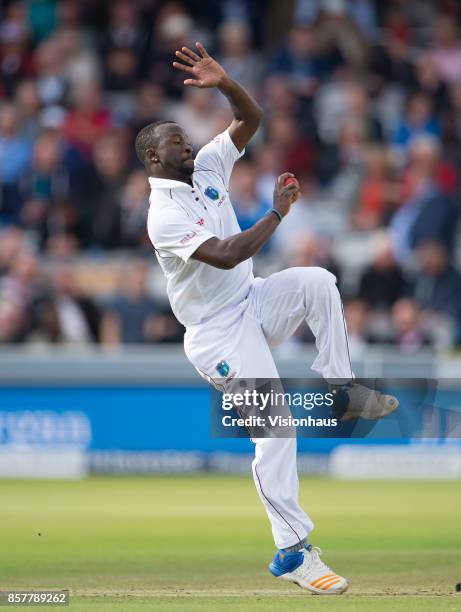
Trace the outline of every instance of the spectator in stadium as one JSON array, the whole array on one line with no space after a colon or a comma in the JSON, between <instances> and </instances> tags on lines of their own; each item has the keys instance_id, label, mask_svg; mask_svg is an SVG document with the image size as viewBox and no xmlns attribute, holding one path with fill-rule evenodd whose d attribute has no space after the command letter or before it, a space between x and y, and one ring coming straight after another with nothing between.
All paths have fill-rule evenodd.
<instances>
[{"instance_id":1,"label":"spectator in stadium","mask_svg":"<svg viewBox=\"0 0 461 612\"><path fill-rule=\"evenodd\" d=\"M296 120L291 114L275 112L268 118L265 131L267 139L267 143L278 151L280 163L283 168L288 168L295 174L300 174L308 172L312 170L314 161L314 148L311 142L300 133Z\"/></svg>"},{"instance_id":2,"label":"spectator in stadium","mask_svg":"<svg viewBox=\"0 0 461 612\"><path fill-rule=\"evenodd\" d=\"M321 9L318 21L316 25L316 31L318 34L320 47L325 55L330 58L336 58L336 63L335 68L340 67L345 67L359 71L363 69L365 65L366 55L366 46L364 38L358 28L356 22L352 19L348 7L349 3L344 0L324 0L321 5Z\"/></svg>"},{"instance_id":3,"label":"spectator in stadium","mask_svg":"<svg viewBox=\"0 0 461 612\"><path fill-rule=\"evenodd\" d=\"M48 256L56 258L58 260L67 260L72 257L79 257L80 246L79 242L75 234L61 229L60 230L50 234L46 243L46 252ZM75 221L71 211L70 215L72 224ZM72 205L68 208L72 211Z\"/></svg>"},{"instance_id":4,"label":"spectator in stadium","mask_svg":"<svg viewBox=\"0 0 461 612\"><path fill-rule=\"evenodd\" d=\"M136 58L141 59L147 49L148 39L145 24L141 21L140 7L138 3L127 0L117 0L109 4L109 21L107 27L100 40L100 49L104 57L114 49L122 49L131 50Z\"/></svg>"},{"instance_id":5,"label":"spectator in stadium","mask_svg":"<svg viewBox=\"0 0 461 612\"><path fill-rule=\"evenodd\" d=\"M4 5L2 10L0 28L0 98L4 95L9 97L13 95L14 90L20 80L30 74L32 68L29 50L30 36L30 28L27 20L27 16L24 3L19 2L1 3Z\"/></svg>"},{"instance_id":6,"label":"spectator in stadium","mask_svg":"<svg viewBox=\"0 0 461 612\"><path fill-rule=\"evenodd\" d=\"M404 189L406 195L402 205L392 218L390 226L393 244L398 261L402 263L424 242L430 240L435 241L444 246L449 253L453 253L455 238L457 215L457 210L452 201L444 195L437 182L437 171L440 160L440 144L429 137L415 139L410 148L410 160L405 180Z\"/></svg>"},{"instance_id":7,"label":"spectator in stadium","mask_svg":"<svg viewBox=\"0 0 461 612\"><path fill-rule=\"evenodd\" d=\"M367 143L365 139L365 128L362 120L355 118L351 119L345 119L340 128L338 146L329 152L331 158L329 162L331 175L328 187L328 194L335 207L337 214L345 219L350 219L353 209L356 205L358 199L363 173L363 165Z\"/></svg>"},{"instance_id":8,"label":"spectator in stadium","mask_svg":"<svg viewBox=\"0 0 461 612\"><path fill-rule=\"evenodd\" d=\"M11 323L12 327L11 332L7 334L7 342L19 342L24 340L31 324L31 317L34 305L42 296L44 288L40 263L33 253L25 248L17 254L16 259L12 261L6 274L0 278L0 301L3 305L3 313L6 321ZM17 313L12 312L13 306Z\"/></svg>"},{"instance_id":9,"label":"spectator in stadium","mask_svg":"<svg viewBox=\"0 0 461 612\"><path fill-rule=\"evenodd\" d=\"M61 54L61 49L57 38L49 38L40 43L34 51L33 57L38 89L41 102L44 106L63 106L68 92L68 83L64 68L64 62L65 58Z\"/></svg>"},{"instance_id":10,"label":"spectator in stadium","mask_svg":"<svg viewBox=\"0 0 461 612\"><path fill-rule=\"evenodd\" d=\"M340 0L323 2L322 0L297 0L295 12L295 20L304 23L315 23L319 16L321 10L325 5L330 7L330 11L336 4L336 11L342 10L348 14L360 31L362 36L368 38L372 38L376 35L377 17L375 3L371 0L348 0L347 4Z\"/></svg>"},{"instance_id":11,"label":"spectator in stadium","mask_svg":"<svg viewBox=\"0 0 461 612\"><path fill-rule=\"evenodd\" d=\"M141 81L138 85L134 93L135 97L131 115L128 120L128 124L131 128L132 134L136 134L142 126L148 123L163 119L168 115L167 102L164 91L161 86L151 82L145 81Z\"/></svg>"},{"instance_id":12,"label":"spectator in stadium","mask_svg":"<svg viewBox=\"0 0 461 612\"><path fill-rule=\"evenodd\" d=\"M411 95L408 101L404 117L396 127L392 142L395 147L401 152L406 153L408 148L415 139L422 136L431 136L437 139L440 134L440 125L433 111L433 104L431 98L423 92L418 92Z\"/></svg>"},{"instance_id":13,"label":"spectator in stadium","mask_svg":"<svg viewBox=\"0 0 461 612\"><path fill-rule=\"evenodd\" d=\"M24 341L30 344L39 345L58 344L62 344L65 340L61 330L56 305L51 294L47 292L38 296L30 310L30 315L26 332L23 336Z\"/></svg>"},{"instance_id":14,"label":"spectator in stadium","mask_svg":"<svg viewBox=\"0 0 461 612\"><path fill-rule=\"evenodd\" d=\"M371 90L379 94L385 94L388 87L391 86L400 91L406 91L414 86L415 80L415 72L411 49L406 31L406 26L393 28L388 25L387 28L383 30L381 40L370 51L369 76Z\"/></svg>"},{"instance_id":15,"label":"spectator in stadium","mask_svg":"<svg viewBox=\"0 0 461 612\"><path fill-rule=\"evenodd\" d=\"M82 19L82 4L77 0L61 0L56 7L57 15L57 21L63 28L74 28L83 30L88 44L92 44L93 40L92 32L87 28L85 28Z\"/></svg>"},{"instance_id":16,"label":"spectator in stadium","mask_svg":"<svg viewBox=\"0 0 461 612\"><path fill-rule=\"evenodd\" d=\"M451 344L460 339L459 334L461 322L461 274L451 265L448 251L439 242L428 241L420 245L418 252L419 271L416 276L413 291L414 298L419 307L423 309L425 320L428 326L438 332L437 327L447 329L451 337L445 342Z\"/></svg>"},{"instance_id":17,"label":"spectator in stadium","mask_svg":"<svg viewBox=\"0 0 461 612\"><path fill-rule=\"evenodd\" d=\"M351 81L346 83L344 90L345 101L343 121L352 120L357 120L363 122L363 129L366 140L372 142L381 142L383 139L383 129L381 123L372 106L370 97L366 88L362 83L355 81Z\"/></svg>"},{"instance_id":18,"label":"spectator in stadium","mask_svg":"<svg viewBox=\"0 0 461 612\"><path fill-rule=\"evenodd\" d=\"M373 0L350 0L348 7L351 17L360 31L361 36L371 41L375 40L377 36L377 3Z\"/></svg>"},{"instance_id":19,"label":"spectator in stadium","mask_svg":"<svg viewBox=\"0 0 461 612\"><path fill-rule=\"evenodd\" d=\"M345 143L344 136L354 132L359 133L362 141L382 141L383 129L380 121L372 106L366 89L363 84L348 78L337 78L319 88L315 103L315 112L318 125L319 137L324 145L329 145L329 155L332 159L331 164L333 173L337 172L344 156L341 150Z\"/></svg>"},{"instance_id":20,"label":"spectator in stadium","mask_svg":"<svg viewBox=\"0 0 461 612\"><path fill-rule=\"evenodd\" d=\"M286 78L288 86L296 95L306 99L311 98L315 92L320 78L327 75L337 64L341 60L336 56L329 58L321 54L316 39L313 25L294 24L289 33L286 44L281 47L275 54L269 67L269 75L282 75Z\"/></svg>"},{"instance_id":21,"label":"spectator in stadium","mask_svg":"<svg viewBox=\"0 0 461 612\"><path fill-rule=\"evenodd\" d=\"M459 41L459 31L455 21L447 15L440 15L434 25L434 46L431 57L440 78L449 83L457 83L461 81L461 45Z\"/></svg>"},{"instance_id":22,"label":"spectator in stadium","mask_svg":"<svg viewBox=\"0 0 461 612\"><path fill-rule=\"evenodd\" d=\"M461 82L451 86L449 90L449 105L447 105L450 112L447 115L446 120L451 131L452 136L454 137L454 141L458 148L460 148L461 132Z\"/></svg>"},{"instance_id":23,"label":"spectator in stadium","mask_svg":"<svg viewBox=\"0 0 461 612\"><path fill-rule=\"evenodd\" d=\"M106 54L104 66L104 89L108 92L111 102L111 106L126 112L131 112L130 104L132 96L132 91L136 86L138 78L137 57L135 53L132 49L123 47L113 47Z\"/></svg>"},{"instance_id":24,"label":"spectator in stadium","mask_svg":"<svg viewBox=\"0 0 461 612\"><path fill-rule=\"evenodd\" d=\"M447 85L440 77L432 57L429 53L424 53L416 60L416 88L432 101L435 111L439 114L445 111L449 103L448 94L448 89Z\"/></svg>"},{"instance_id":25,"label":"spectator in stadium","mask_svg":"<svg viewBox=\"0 0 461 612\"><path fill-rule=\"evenodd\" d=\"M48 275L48 284L42 286L40 291L36 292L28 308L27 324L20 341L36 344L86 344L98 341L99 325L99 311L92 300L81 293L73 268L64 265Z\"/></svg>"},{"instance_id":26,"label":"spectator in stadium","mask_svg":"<svg viewBox=\"0 0 461 612\"><path fill-rule=\"evenodd\" d=\"M359 285L358 296L367 306L370 310L389 310L395 303L399 299L403 296L406 290L406 284L403 273L401 268L395 260L392 245L387 235L382 235L376 241L372 263L366 268L361 277Z\"/></svg>"},{"instance_id":27,"label":"spectator in stadium","mask_svg":"<svg viewBox=\"0 0 461 612\"><path fill-rule=\"evenodd\" d=\"M78 151L84 160L91 161L94 148L97 142L107 134L112 126L112 119L110 111L103 106L102 93L99 83L91 82L83 85L72 92L72 107L66 117L63 127L63 132L70 145Z\"/></svg>"},{"instance_id":28,"label":"spectator in stadium","mask_svg":"<svg viewBox=\"0 0 461 612\"><path fill-rule=\"evenodd\" d=\"M21 340L23 330L25 326L26 318L26 314L23 305L17 303L8 296L3 294L0 290L0 344L16 343Z\"/></svg>"},{"instance_id":29,"label":"spectator in stadium","mask_svg":"<svg viewBox=\"0 0 461 612\"><path fill-rule=\"evenodd\" d=\"M361 357L367 348L368 336L367 328L368 320L368 313L366 304L361 299L352 299L347 302L344 307L344 313L348 332L349 348L352 359L356 359Z\"/></svg>"},{"instance_id":30,"label":"spectator in stadium","mask_svg":"<svg viewBox=\"0 0 461 612\"><path fill-rule=\"evenodd\" d=\"M81 293L75 271L69 266L59 267L53 275L53 301L62 342L84 344L98 342L100 327L100 312L93 300Z\"/></svg>"},{"instance_id":31,"label":"spectator in stadium","mask_svg":"<svg viewBox=\"0 0 461 612\"><path fill-rule=\"evenodd\" d=\"M60 226L65 224L65 220L61 218L62 210L61 205L67 198L69 194L69 175L63 163L61 143L55 131L44 131L36 140L33 149L31 166L23 173L20 186L23 203L21 210L21 221L24 226L35 231L38 237L40 245L44 245L50 231L56 231Z\"/></svg>"},{"instance_id":32,"label":"spectator in stadium","mask_svg":"<svg viewBox=\"0 0 461 612\"><path fill-rule=\"evenodd\" d=\"M95 248L112 249L120 245L121 229L120 225L121 207L121 199L128 172L128 160L126 142L114 134L100 139L96 142L94 152L94 164L82 173L80 180L75 186L73 195L77 201L79 218L78 227L78 236L83 246Z\"/></svg>"},{"instance_id":33,"label":"spectator in stadium","mask_svg":"<svg viewBox=\"0 0 461 612\"><path fill-rule=\"evenodd\" d=\"M31 141L22 135L17 111L12 103L6 103L0 107L0 225L11 223L15 224L19 223L20 216L21 198L19 190L19 179L29 164L31 153Z\"/></svg>"},{"instance_id":34,"label":"spectator in stadium","mask_svg":"<svg viewBox=\"0 0 461 612\"><path fill-rule=\"evenodd\" d=\"M19 82L15 90L14 97L14 105L18 113L21 135L31 142L38 137L40 130L40 124L41 104L38 90L36 82L32 79L24 79Z\"/></svg>"},{"instance_id":35,"label":"spectator in stadium","mask_svg":"<svg viewBox=\"0 0 461 612\"><path fill-rule=\"evenodd\" d=\"M105 305L100 332L102 344L109 348L113 348L125 344L144 344L152 342L159 342L178 341L178 336L182 335L181 328L175 319L152 299L147 290L147 268L144 262L138 261L124 267L120 276L120 291Z\"/></svg>"},{"instance_id":36,"label":"spectator in stadium","mask_svg":"<svg viewBox=\"0 0 461 612\"><path fill-rule=\"evenodd\" d=\"M218 32L219 61L231 78L240 82L251 90L256 91L260 83L262 75L262 65L260 57L252 51L252 34L251 30L246 22L242 20L233 19L224 21L221 25Z\"/></svg>"},{"instance_id":37,"label":"spectator in stadium","mask_svg":"<svg viewBox=\"0 0 461 612\"><path fill-rule=\"evenodd\" d=\"M300 117L300 108L307 105L300 105L300 99L291 88L287 77L281 74L275 74L267 76L262 85L262 95L264 99L266 108L269 113L276 112L290 114Z\"/></svg>"},{"instance_id":38,"label":"spectator in stadium","mask_svg":"<svg viewBox=\"0 0 461 612\"><path fill-rule=\"evenodd\" d=\"M386 225L397 198L397 186L393 180L391 163L389 153L385 147L378 145L367 145L363 161L363 175L359 189L357 205L352 214L352 224L357 228L365 231Z\"/></svg>"},{"instance_id":39,"label":"spectator in stadium","mask_svg":"<svg viewBox=\"0 0 461 612\"><path fill-rule=\"evenodd\" d=\"M392 335L390 338L390 342L398 346L401 351L408 352L415 352L422 348L431 344L431 340L424 328L421 318L421 313L413 299L406 298L402 298L395 303L391 311Z\"/></svg>"},{"instance_id":40,"label":"spectator in stadium","mask_svg":"<svg viewBox=\"0 0 461 612\"><path fill-rule=\"evenodd\" d=\"M56 3L52 2L34 2L32 3L26 3L25 8L27 12L28 23L29 23L31 30L33 42L36 43L49 37L53 32L56 26L57 16Z\"/></svg>"},{"instance_id":41,"label":"spectator in stadium","mask_svg":"<svg viewBox=\"0 0 461 612\"><path fill-rule=\"evenodd\" d=\"M66 79L67 90L71 92L89 83L98 82L101 76L101 71L100 60L93 47L86 40L84 30L80 27L65 27L61 26L54 34L53 39L55 41L62 65L62 69Z\"/></svg>"},{"instance_id":42,"label":"spectator in stadium","mask_svg":"<svg viewBox=\"0 0 461 612\"><path fill-rule=\"evenodd\" d=\"M273 197L273 188L274 182L280 171L280 166L279 151L274 147L265 143L261 143L256 148L254 156L254 162L256 165L256 188L259 197L266 201Z\"/></svg>"},{"instance_id":43,"label":"spectator in stadium","mask_svg":"<svg viewBox=\"0 0 461 612\"><path fill-rule=\"evenodd\" d=\"M439 171L441 166L441 152L440 148L435 149L435 159L431 156L431 152L422 147L415 146L412 157L413 162L424 175L420 178L422 191L419 191L419 185L415 186L415 191L422 200L423 205L419 209L410 233L410 238L413 249L417 249L422 243L428 240L433 240L444 246L451 255L454 251L455 238L459 211L450 197L446 196L442 188ZM424 179L428 180L424 186Z\"/></svg>"},{"instance_id":44,"label":"spectator in stadium","mask_svg":"<svg viewBox=\"0 0 461 612\"><path fill-rule=\"evenodd\" d=\"M149 192L148 185L145 180L144 172L140 170L135 170L129 174L121 198L121 222L120 226L121 234L121 245L130 248L139 249L148 246L150 251L150 243L147 236L145 219L147 210L149 205Z\"/></svg>"},{"instance_id":45,"label":"spectator in stadium","mask_svg":"<svg viewBox=\"0 0 461 612\"><path fill-rule=\"evenodd\" d=\"M182 99L183 93L183 76L170 71L171 61L175 50L187 44L192 33L194 25L184 6L179 3L174 2L165 4L159 9L155 23L149 51L145 58L144 65L144 73L146 77L162 87L167 97L175 101Z\"/></svg>"},{"instance_id":46,"label":"spectator in stadium","mask_svg":"<svg viewBox=\"0 0 461 612\"><path fill-rule=\"evenodd\" d=\"M3 229L0 229L0 283L2 276L8 274L12 264L26 248L26 238L23 230L15 226L8 226Z\"/></svg>"}]
</instances>

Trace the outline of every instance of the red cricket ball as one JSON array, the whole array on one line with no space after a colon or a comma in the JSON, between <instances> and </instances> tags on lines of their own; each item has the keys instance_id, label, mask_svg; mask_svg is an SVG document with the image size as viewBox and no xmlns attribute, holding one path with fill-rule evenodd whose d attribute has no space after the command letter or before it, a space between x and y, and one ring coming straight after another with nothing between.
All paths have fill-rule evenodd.
<instances>
[{"instance_id":1,"label":"red cricket ball","mask_svg":"<svg viewBox=\"0 0 461 612\"><path fill-rule=\"evenodd\" d=\"M294 177L288 177L284 180L283 185L284 187L293 184L299 189L300 187L299 181ZM299 195L298 191L292 198L292 202L294 202L298 199Z\"/></svg>"},{"instance_id":2,"label":"red cricket ball","mask_svg":"<svg viewBox=\"0 0 461 612\"><path fill-rule=\"evenodd\" d=\"M299 189L300 186L299 181L294 177L288 177L284 180L283 185L283 186L287 186L291 184L295 184Z\"/></svg>"}]
</instances>

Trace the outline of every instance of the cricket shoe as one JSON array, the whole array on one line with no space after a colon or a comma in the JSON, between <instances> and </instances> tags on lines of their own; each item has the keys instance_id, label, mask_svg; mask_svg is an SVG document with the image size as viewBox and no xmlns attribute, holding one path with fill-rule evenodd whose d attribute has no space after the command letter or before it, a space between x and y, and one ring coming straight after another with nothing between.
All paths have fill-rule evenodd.
<instances>
[{"instance_id":1,"label":"cricket shoe","mask_svg":"<svg viewBox=\"0 0 461 612\"><path fill-rule=\"evenodd\" d=\"M276 577L289 582L292 582L314 594L325 595L339 595L345 592L349 585L348 581L331 570L320 558L321 550L318 548L309 545L299 551L288 553L283 550L279 550L269 566L269 571Z\"/></svg>"},{"instance_id":2,"label":"cricket shoe","mask_svg":"<svg viewBox=\"0 0 461 612\"><path fill-rule=\"evenodd\" d=\"M397 409L399 402L396 397L382 393L355 382L340 386L333 386L334 405L333 410L336 413L341 413L340 421L345 422L359 418L371 420L376 420L388 415Z\"/></svg>"}]
</instances>

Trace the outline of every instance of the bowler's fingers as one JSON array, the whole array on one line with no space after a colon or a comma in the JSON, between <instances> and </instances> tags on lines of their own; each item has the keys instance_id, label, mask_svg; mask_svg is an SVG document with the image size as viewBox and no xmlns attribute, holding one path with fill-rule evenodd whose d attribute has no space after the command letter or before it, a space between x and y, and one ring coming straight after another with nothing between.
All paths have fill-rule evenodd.
<instances>
[{"instance_id":1,"label":"bowler's fingers","mask_svg":"<svg viewBox=\"0 0 461 612\"><path fill-rule=\"evenodd\" d=\"M184 62L189 65L194 66L196 62L192 60L189 56L182 52L178 50L175 53L176 56Z\"/></svg>"},{"instance_id":2,"label":"bowler's fingers","mask_svg":"<svg viewBox=\"0 0 461 612\"><path fill-rule=\"evenodd\" d=\"M193 86L201 88L203 87L203 81L194 79L187 79L184 81L184 85L191 86Z\"/></svg>"},{"instance_id":3,"label":"bowler's fingers","mask_svg":"<svg viewBox=\"0 0 461 612\"><path fill-rule=\"evenodd\" d=\"M192 73L193 75L193 69L191 66L187 66L178 62L173 62L173 67L174 67L185 72Z\"/></svg>"},{"instance_id":4,"label":"bowler's fingers","mask_svg":"<svg viewBox=\"0 0 461 612\"><path fill-rule=\"evenodd\" d=\"M294 184L290 184L282 188L281 193L281 195L285 196L286 195L295 195L301 192L298 186Z\"/></svg>"},{"instance_id":5,"label":"bowler's fingers","mask_svg":"<svg viewBox=\"0 0 461 612\"><path fill-rule=\"evenodd\" d=\"M285 180L290 177L294 177L294 174L293 174L289 172L285 172L278 177L276 182L278 187L282 187Z\"/></svg>"},{"instance_id":6,"label":"bowler's fingers","mask_svg":"<svg viewBox=\"0 0 461 612\"><path fill-rule=\"evenodd\" d=\"M201 54L202 58L208 58L210 57L205 48L200 42L196 42L196 46L199 50L200 54Z\"/></svg>"},{"instance_id":7,"label":"bowler's fingers","mask_svg":"<svg viewBox=\"0 0 461 612\"><path fill-rule=\"evenodd\" d=\"M187 47L183 46L181 50L184 54L188 55L194 62L199 62L202 58L193 51Z\"/></svg>"}]
</instances>

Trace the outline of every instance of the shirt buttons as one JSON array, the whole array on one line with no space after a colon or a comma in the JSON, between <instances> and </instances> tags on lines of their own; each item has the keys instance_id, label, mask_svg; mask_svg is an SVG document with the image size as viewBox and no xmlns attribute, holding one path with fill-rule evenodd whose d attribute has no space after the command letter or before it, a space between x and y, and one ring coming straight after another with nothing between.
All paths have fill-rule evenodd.
<instances>
[{"instance_id":1,"label":"shirt buttons","mask_svg":"<svg viewBox=\"0 0 461 612\"><path fill-rule=\"evenodd\" d=\"M196 196L195 201L199 201L199 198L197 197Z\"/></svg>"}]
</instances>

